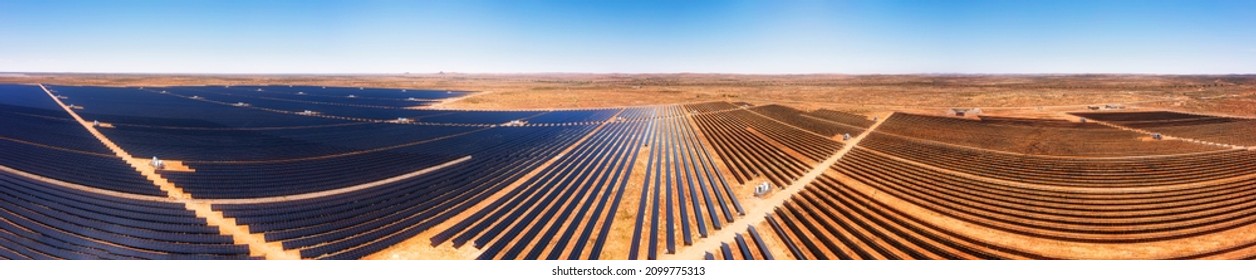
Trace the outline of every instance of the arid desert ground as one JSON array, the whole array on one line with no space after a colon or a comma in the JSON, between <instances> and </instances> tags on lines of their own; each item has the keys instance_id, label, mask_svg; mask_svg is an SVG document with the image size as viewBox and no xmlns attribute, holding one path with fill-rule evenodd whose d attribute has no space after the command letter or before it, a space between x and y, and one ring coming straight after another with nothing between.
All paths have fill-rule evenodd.
<instances>
[{"instance_id":1,"label":"arid desert ground","mask_svg":"<svg viewBox=\"0 0 1256 280\"><path fill-rule=\"evenodd\" d=\"M9 73L0 80L0 257L7 259L939 259L1256 259L1256 95L1256 76L1050 75L734 75L712 74L533 74L193 75Z\"/></svg>"}]
</instances>

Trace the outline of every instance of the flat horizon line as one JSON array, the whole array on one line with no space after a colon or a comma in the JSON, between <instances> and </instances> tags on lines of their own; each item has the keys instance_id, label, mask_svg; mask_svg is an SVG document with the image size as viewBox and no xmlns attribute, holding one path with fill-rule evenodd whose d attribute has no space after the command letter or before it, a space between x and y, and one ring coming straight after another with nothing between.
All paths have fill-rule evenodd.
<instances>
[{"instance_id":1,"label":"flat horizon line","mask_svg":"<svg viewBox=\"0 0 1256 280\"><path fill-rule=\"evenodd\" d=\"M328 72L316 73L282 72L34 72L0 71L0 75L8 74L35 75L163 75L176 76L180 75L193 76L370 76L418 76L463 75L507 76L516 75L671 75L726 75L749 76L1256 76L1256 73L1151 73L1087 72L1053 72L1031 73L989 73L967 72L923 72L901 73L853 73L819 72L775 73L721 72L451 72L352 72L332 73Z\"/></svg>"}]
</instances>

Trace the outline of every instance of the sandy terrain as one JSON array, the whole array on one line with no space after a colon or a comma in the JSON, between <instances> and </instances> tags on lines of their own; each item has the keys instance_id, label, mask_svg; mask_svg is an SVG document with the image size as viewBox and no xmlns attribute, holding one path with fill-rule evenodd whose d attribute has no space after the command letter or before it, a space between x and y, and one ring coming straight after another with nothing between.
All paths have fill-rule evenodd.
<instances>
[{"instance_id":1,"label":"sandy terrain","mask_svg":"<svg viewBox=\"0 0 1256 280\"><path fill-rule=\"evenodd\" d=\"M805 110L828 108L856 112L928 107L943 109L950 107L1022 107L1026 109L1047 106L1076 106L1093 104L1130 103L1195 111L1256 116L1256 75L1200 76L1097 75L744 75L718 74L524 74L502 75L474 74L358 75L354 76L320 75L213 75L29 74L24 76L0 76L0 83L31 83L126 86L281 84L459 90L486 92L440 104L441 107L476 109L563 108L612 107L724 100L732 100L756 103L779 103Z\"/></svg>"},{"instance_id":2,"label":"sandy terrain","mask_svg":"<svg viewBox=\"0 0 1256 280\"><path fill-rule=\"evenodd\" d=\"M792 258L764 220L777 207L813 208L821 205L789 198L814 194L800 192L819 176L831 176L853 190L942 229L999 245L1053 258L1171 258L1201 251L1223 251L1255 242L1256 225L1249 224L1202 236L1128 244L1085 243L1039 238L972 223L878 191L875 187L831 171L830 167L896 111L943 116L953 107L982 107L982 115L1079 121L1067 112L1088 110L1087 105L1122 104L1133 110L1170 110L1245 117L1256 117L1256 76L1140 76L1100 75L1052 76L948 76L936 75L888 76L788 75L766 76L698 74L641 75L581 74L509 75L470 75L464 74L325 76L297 75L256 76L31 74L0 76L0 83L29 83L118 86L289 84L455 90L475 91L472 95L441 101L439 108L489 109L586 108L690 103L709 101L738 101L756 104L782 104L803 110L832 109L878 117L876 124L850 140L837 152L819 163L749 127L745 129L781 151L806 162L812 169L802 178L764 198L753 197L750 186L767 178L760 177L734 188L734 194L746 207L746 215L703 238L695 237L692 246L677 244L678 252L659 255L664 259L699 259L707 252L719 252L720 242L732 242L734 234L744 234L747 226L756 225L776 258ZM144 166L147 159L131 157L96 130L113 125L94 126L76 115L69 105L61 104L74 119L169 195L168 199L181 202L241 244L249 245L257 256L284 259L300 257L296 251L286 251L208 205L225 201L196 200L160 176L153 168ZM511 185L450 220L366 259L473 259L481 252L471 246L455 248L448 244L431 245L432 236L475 213L558 160L556 156ZM626 174L627 186L600 259L621 259L627 257L635 219L638 201L643 191L647 161L652 151L647 147L629 147L637 156L632 174ZM716 165L727 176L732 175L693 118L685 116ZM796 223L846 223L823 217L780 213L778 219ZM538 229L584 227L586 219L572 224L551 224L526 221L498 221ZM195 172L180 162L168 161L167 171ZM566 154L601 129L604 123L561 152ZM1226 254L1243 257L1256 251L1256 246L1242 248ZM666 203L681 205L683 192ZM974 175L956 175L977 180L995 180ZM566 256L568 248L545 249L542 253L558 250ZM874 240L864 246L888 246ZM1248 180L1255 174L1227 180ZM560 207L553 204L520 207ZM586 194L597 197L606 189ZM545 244L523 244L526 249ZM682 232L677 230L675 239L679 243ZM919 164L937 172L949 172ZM663 165L679 163L664 159ZM660 240L669 237L659 230ZM607 213L595 213L594 219Z\"/></svg>"}]
</instances>

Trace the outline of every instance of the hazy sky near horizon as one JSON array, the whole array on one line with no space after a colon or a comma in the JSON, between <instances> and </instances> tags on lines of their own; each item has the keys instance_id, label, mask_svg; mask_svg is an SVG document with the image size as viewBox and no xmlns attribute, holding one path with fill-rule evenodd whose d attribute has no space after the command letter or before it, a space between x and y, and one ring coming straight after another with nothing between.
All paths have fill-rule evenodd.
<instances>
[{"instance_id":1,"label":"hazy sky near horizon","mask_svg":"<svg viewBox=\"0 0 1256 280\"><path fill-rule=\"evenodd\" d=\"M533 0L405 1L62 1L4 0L0 2L0 72L251 73L425 73L438 71L488 73L552 72L644 73L703 72L725 73L1129 73L1194 74L1256 73L1256 1L1069 1L537 1Z\"/></svg>"}]
</instances>

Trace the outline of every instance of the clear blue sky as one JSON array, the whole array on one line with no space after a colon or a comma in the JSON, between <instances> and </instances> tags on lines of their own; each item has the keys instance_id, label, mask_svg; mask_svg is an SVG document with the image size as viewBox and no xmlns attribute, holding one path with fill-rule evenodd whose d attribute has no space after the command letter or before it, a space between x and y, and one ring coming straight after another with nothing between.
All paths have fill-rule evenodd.
<instances>
[{"instance_id":1,"label":"clear blue sky","mask_svg":"<svg viewBox=\"0 0 1256 280\"><path fill-rule=\"evenodd\" d=\"M658 1L126 1L53 1L1 0L0 5L0 72L338 73L465 72L492 73L563 72L869 73L1256 73L1256 1Z\"/></svg>"}]
</instances>

